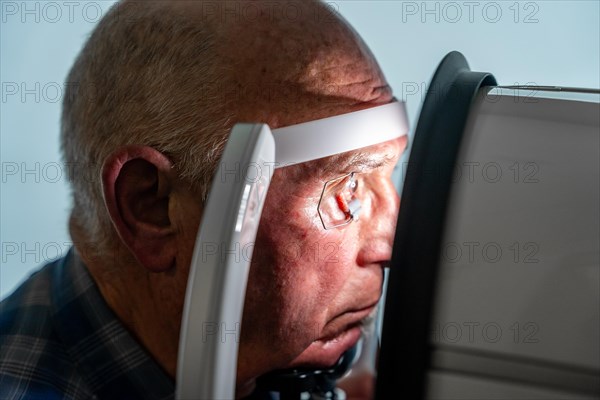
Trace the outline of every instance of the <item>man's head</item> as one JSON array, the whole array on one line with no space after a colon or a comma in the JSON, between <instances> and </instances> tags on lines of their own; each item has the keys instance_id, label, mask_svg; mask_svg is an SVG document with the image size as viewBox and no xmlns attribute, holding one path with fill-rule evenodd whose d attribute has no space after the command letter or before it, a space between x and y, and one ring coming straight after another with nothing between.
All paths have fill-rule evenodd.
<instances>
[{"instance_id":1,"label":"man's head","mask_svg":"<svg viewBox=\"0 0 600 400\"><path fill-rule=\"evenodd\" d=\"M229 130L237 122L264 122L275 128L389 103L392 93L370 52L348 24L321 3L303 2L127 2L118 5L102 20L73 67L68 82L79 87L64 103L62 140L66 161L74 163L71 232L80 252L110 306L172 376L175 372L179 327L189 264L206 194ZM276 170L267 198L255 245L242 324L238 376L240 388L264 372L293 365L330 365L356 338L356 327L381 295L382 265L390 256L398 199L390 178L392 170L406 143L402 138L360 150ZM356 172L363 209L359 220L339 229L324 230L316 208L325 182L352 172ZM87 174L77 174L82 165Z\"/></svg>"}]
</instances>

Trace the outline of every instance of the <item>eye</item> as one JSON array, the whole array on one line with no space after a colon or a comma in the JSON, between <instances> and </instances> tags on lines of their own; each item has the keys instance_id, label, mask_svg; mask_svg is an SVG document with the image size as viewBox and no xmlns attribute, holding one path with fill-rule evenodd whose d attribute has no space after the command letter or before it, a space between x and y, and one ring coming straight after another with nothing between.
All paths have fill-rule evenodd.
<instances>
[{"instance_id":1,"label":"eye","mask_svg":"<svg viewBox=\"0 0 600 400\"><path fill-rule=\"evenodd\" d=\"M321 198L318 207L318 211L325 229L330 229L333 227L339 227L350 223L353 219L357 219L361 207L361 203L356 197L359 186L359 180L355 173L350 173L325 183Z\"/></svg>"},{"instance_id":2,"label":"eye","mask_svg":"<svg viewBox=\"0 0 600 400\"><path fill-rule=\"evenodd\" d=\"M355 200L355 196L358 189L358 180L356 174L353 172L348 175L344 180L340 186L340 191L335 195L336 201L340 210L344 212L349 217L350 211L350 204Z\"/></svg>"},{"instance_id":3,"label":"eye","mask_svg":"<svg viewBox=\"0 0 600 400\"><path fill-rule=\"evenodd\" d=\"M347 184L348 188L352 195L354 195L356 192L358 188L358 181L357 177L355 173L351 173Z\"/></svg>"}]
</instances>

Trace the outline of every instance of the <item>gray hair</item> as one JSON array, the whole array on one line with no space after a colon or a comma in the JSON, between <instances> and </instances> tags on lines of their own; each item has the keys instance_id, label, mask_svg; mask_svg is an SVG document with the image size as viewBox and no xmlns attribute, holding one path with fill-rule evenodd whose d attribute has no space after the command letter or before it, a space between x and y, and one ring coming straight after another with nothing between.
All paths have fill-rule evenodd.
<instances>
[{"instance_id":1,"label":"gray hair","mask_svg":"<svg viewBox=\"0 0 600 400\"><path fill-rule=\"evenodd\" d=\"M185 10L162 6L155 2L139 3L120 3L114 6L100 22L88 40L74 64L67 78L68 95L64 98L61 126L61 146L65 163L69 166L73 205L71 213L71 224L84 234L86 240L103 247L115 235L102 196L101 170L103 161L118 147L131 144L139 144L153 147L169 157L182 180L187 181L205 200L213 172L224 147L228 131L234 117L218 85L226 82L216 47L218 31L212 22L185 17Z\"/></svg>"}]
</instances>

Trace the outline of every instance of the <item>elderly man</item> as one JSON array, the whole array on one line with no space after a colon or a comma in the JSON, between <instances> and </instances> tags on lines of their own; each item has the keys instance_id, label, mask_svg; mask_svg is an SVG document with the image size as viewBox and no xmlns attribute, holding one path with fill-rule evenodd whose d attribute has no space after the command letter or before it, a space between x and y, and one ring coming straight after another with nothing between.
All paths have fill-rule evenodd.
<instances>
[{"instance_id":1,"label":"elderly man","mask_svg":"<svg viewBox=\"0 0 600 400\"><path fill-rule=\"evenodd\" d=\"M69 226L75 247L66 257L41 269L2 303L0 379L1 398L169 398L173 396L183 301L195 239L211 180L231 127L238 121L261 122L275 128L382 105L392 100L392 92L371 53L351 27L321 3L303 1L294 3L270 2L123 2L116 5L97 26L66 79L73 91L64 101L61 140L65 161L72 164L73 207ZM389 260L399 200L391 180L392 170L406 144L404 137L351 152L279 169L274 174L257 235L245 303L239 351L236 395L242 397L252 393L257 377L274 370L297 366L330 366L357 338L347 338L371 311L381 295L383 264ZM325 230L315 211L324 183L352 172L357 172L363 205L361 219L342 228ZM290 256L290 243L295 246L294 256Z\"/></svg>"}]
</instances>

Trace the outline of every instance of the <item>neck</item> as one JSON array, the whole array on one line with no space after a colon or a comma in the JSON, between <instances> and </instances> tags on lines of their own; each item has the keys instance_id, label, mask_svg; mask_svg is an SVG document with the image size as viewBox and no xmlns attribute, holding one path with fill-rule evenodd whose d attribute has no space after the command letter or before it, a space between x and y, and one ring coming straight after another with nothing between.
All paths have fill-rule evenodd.
<instances>
[{"instance_id":1,"label":"neck","mask_svg":"<svg viewBox=\"0 0 600 400\"><path fill-rule=\"evenodd\" d=\"M120 254L124 256L107 259L78 248L78 252L96 283L105 301L123 324L151 355L170 377L175 378L176 372L179 335L183 305L183 295L178 299L177 293L184 293L177 287L173 272L155 273L149 271L140 265L123 249L101 252L105 254Z\"/></svg>"}]
</instances>

